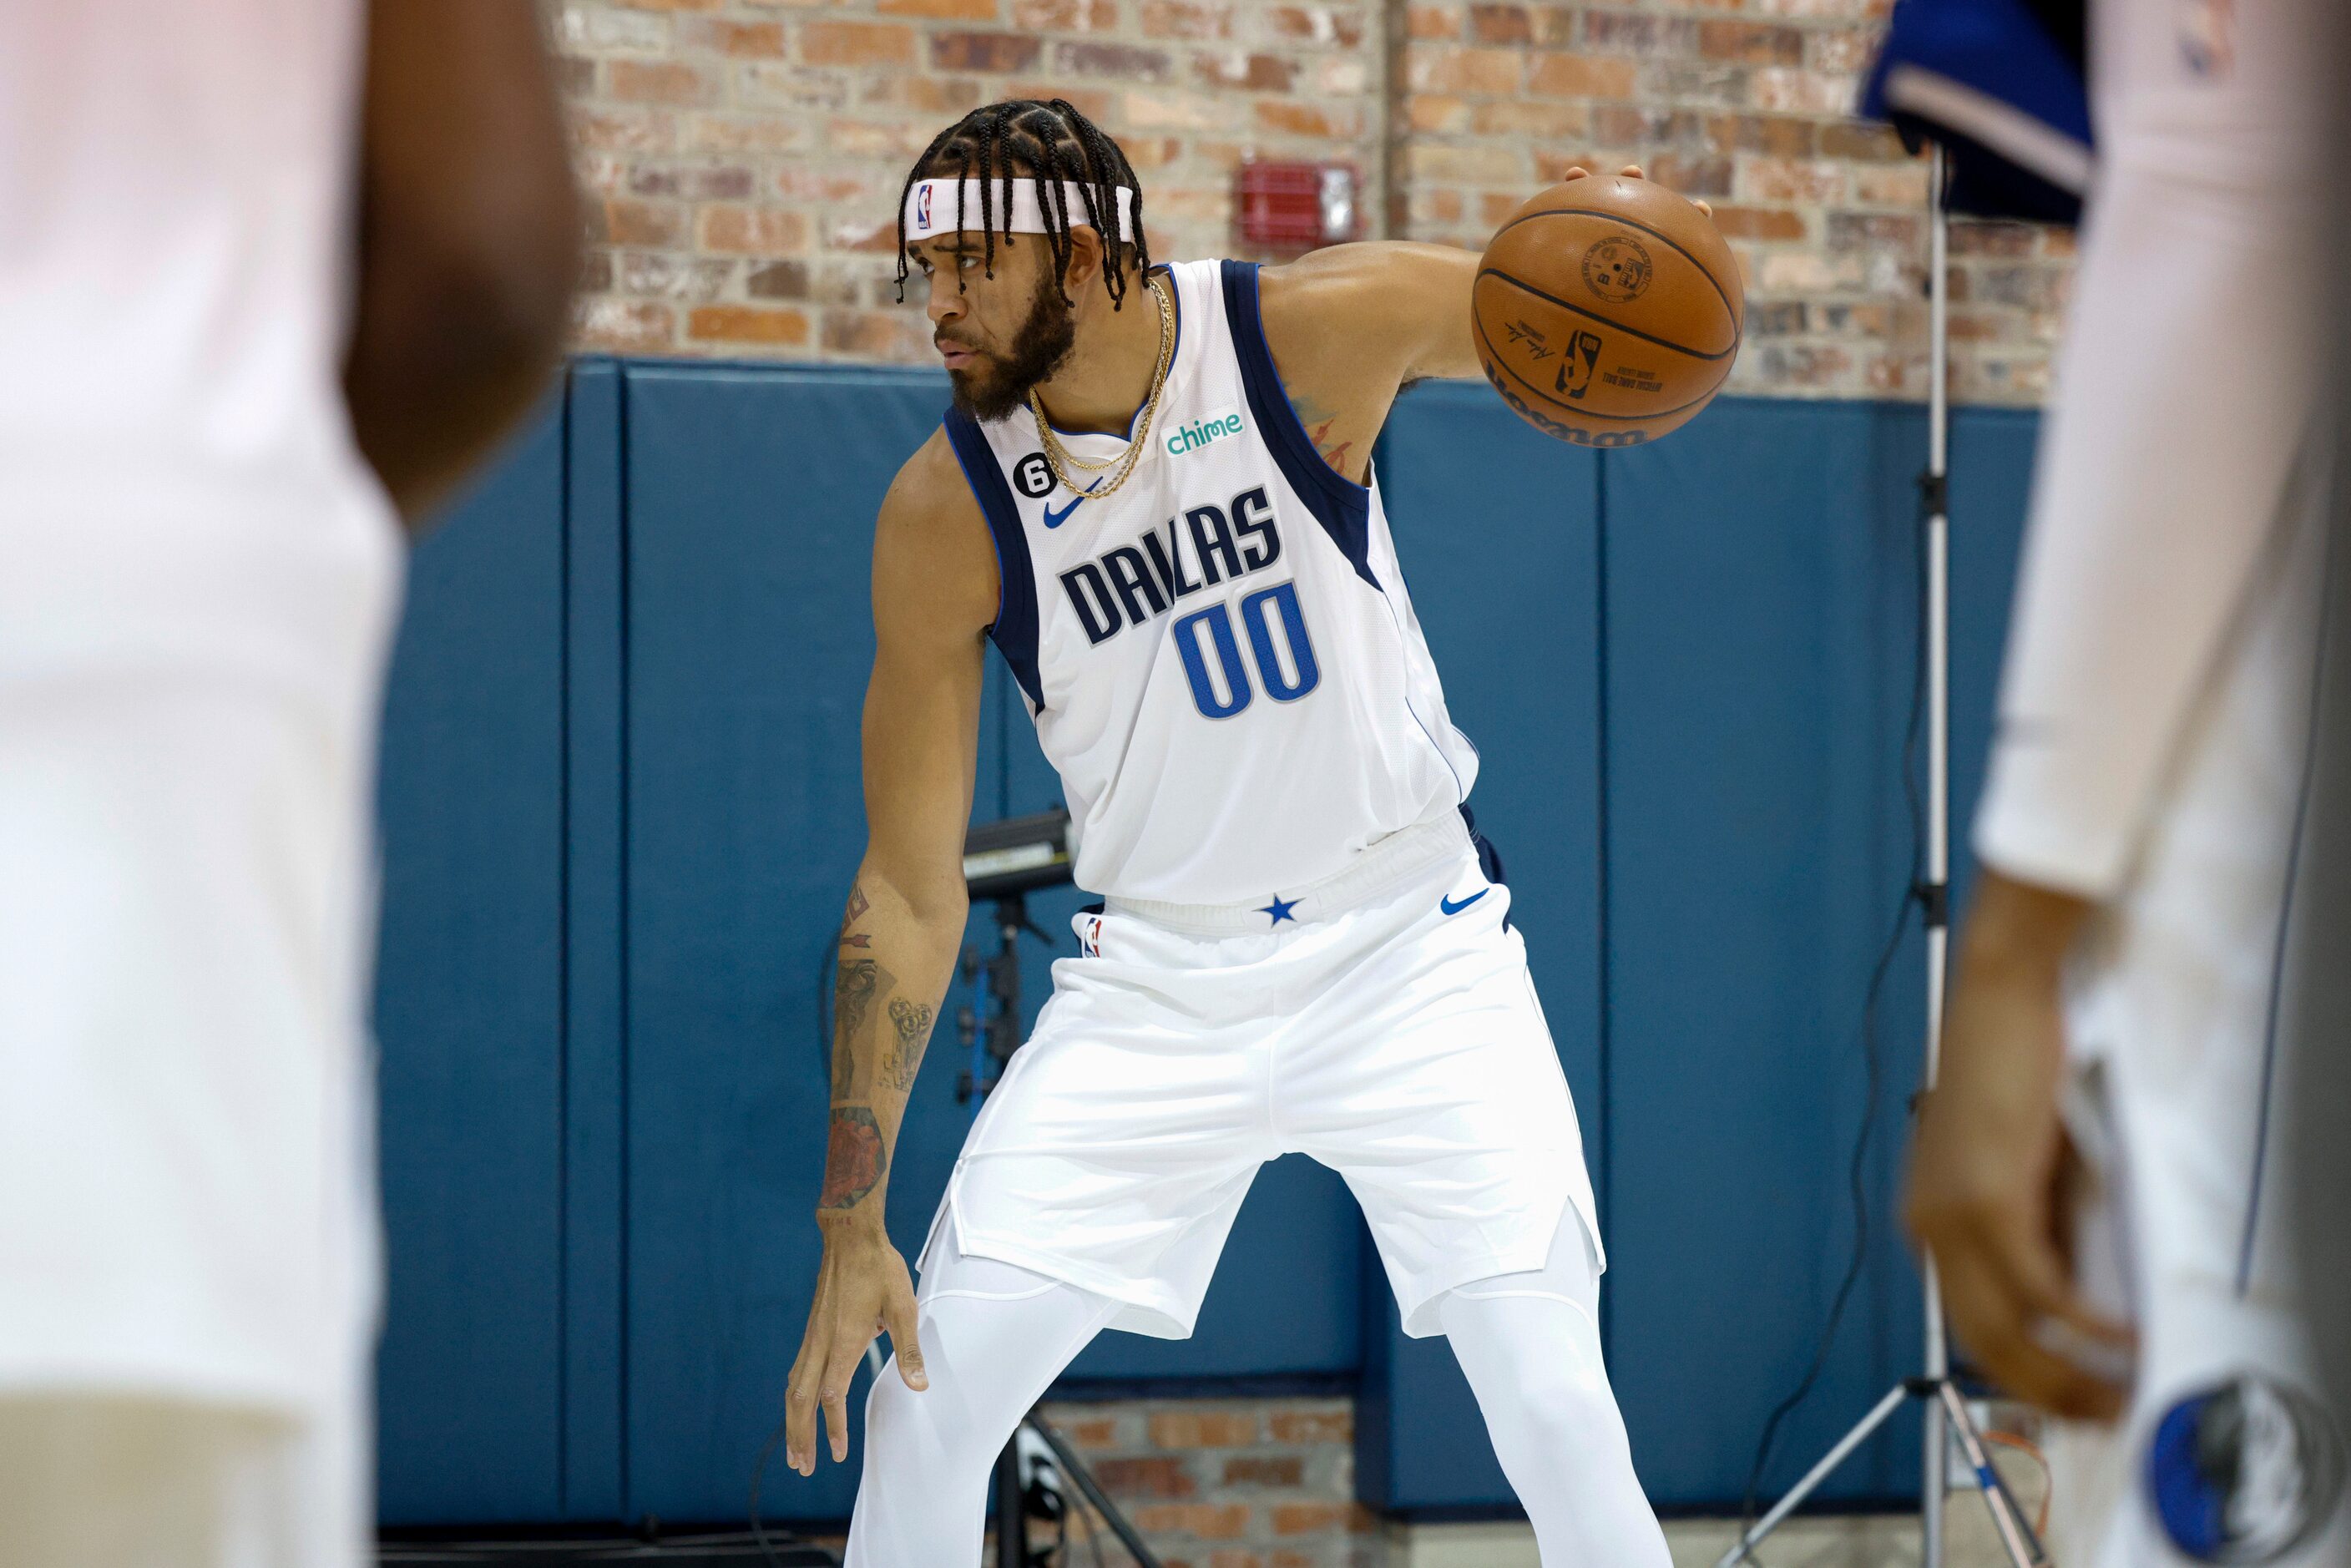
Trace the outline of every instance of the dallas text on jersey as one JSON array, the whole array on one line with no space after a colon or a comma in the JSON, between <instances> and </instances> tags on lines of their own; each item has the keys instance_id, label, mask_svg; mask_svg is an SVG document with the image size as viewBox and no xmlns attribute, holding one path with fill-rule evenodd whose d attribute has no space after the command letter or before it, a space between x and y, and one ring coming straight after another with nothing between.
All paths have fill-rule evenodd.
<instances>
[{"instance_id":1,"label":"dallas text on jersey","mask_svg":"<svg viewBox=\"0 0 2351 1568\"><path fill-rule=\"evenodd\" d=\"M1267 570L1280 559L1283 549L1266 489L1258 486L1238 495L1225 507L1209 504L1192 507L1142 536L1138 544L1123 545L1061 574L1059 579L1092 644L1099 645L1129 626L1139 626L1168 612L1179 601L1211 586ZM1186 540L1190 545L1187 572Z\"/></svg>"}]
</instances>

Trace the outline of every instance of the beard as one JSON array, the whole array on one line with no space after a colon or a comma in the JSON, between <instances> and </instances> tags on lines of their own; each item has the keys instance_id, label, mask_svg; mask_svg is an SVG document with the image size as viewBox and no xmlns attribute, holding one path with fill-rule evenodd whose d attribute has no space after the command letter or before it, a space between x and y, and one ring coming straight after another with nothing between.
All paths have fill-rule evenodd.
<instances>
[{"instance_id":1,"label":"beard","mask_svg":"<svg viewBox=\"0 0 2351 1568\"><path fill-rule=\"evenodd\" d=\"M1050 272L1042 277L1025 319L1003 352L967 344L982 361L978 367L949 371L955 405L978 422L1001 420L1023 406L1032 391L1061 366L1074 349L1075 334L1073 308L1062 299Z\"/></svg>"}]
</instances>

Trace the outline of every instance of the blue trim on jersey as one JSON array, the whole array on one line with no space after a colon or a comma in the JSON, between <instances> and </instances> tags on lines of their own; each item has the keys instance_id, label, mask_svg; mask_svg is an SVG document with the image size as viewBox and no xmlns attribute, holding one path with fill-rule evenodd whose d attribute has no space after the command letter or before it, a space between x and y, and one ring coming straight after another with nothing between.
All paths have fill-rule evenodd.
<instances>
[{"instance_id":1,"label":"blue trim on jersey","mask_svg":"<svg viewBox=\"0 0 2351 1568\"><path fill-rule=\"evenodd\" d=\"M1032 560L1016 505L993 451L977 422L961 409L951 408L942 422L966 478L986 517L997 556L999 578L999 606L987 634L996 643L1036 713L1044 709L1038 660L1040 618Z\"/></svg>"},{"instance_id":2,"label":"blue trim on jersey","mask_svg":"<svg viewBox=\"0 0 2351 1568\"><path fill-rule=\"evenodd\" d=\"M1219 263L1229 329L1252 417L1290 486L1306 504L1363 581L1384 592L1370 563L1370 489L1337 474L1317 451L1284 390L1264 334L1259 309L1258 265L1227 259Z\"/></svg>"}]
</instances>

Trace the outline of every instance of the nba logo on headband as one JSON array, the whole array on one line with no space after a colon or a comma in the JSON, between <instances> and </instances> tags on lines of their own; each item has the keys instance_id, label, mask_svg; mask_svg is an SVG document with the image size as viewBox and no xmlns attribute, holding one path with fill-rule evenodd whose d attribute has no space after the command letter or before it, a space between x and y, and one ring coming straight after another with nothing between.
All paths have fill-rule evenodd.
<instances>
[{"instance_id":1,"label":"nba logo on headband","mask_svg":"<svg viewBox=\"0 0 2351 1568\"><path fill-rule=\"evenodd\" d=\"M1026 177L1000 177L991 182L942 178L917 180L907 192L900 214L908 237L927 237L940 232L935 225L934 194L956 199L958 229L967 218L981 219L1000 233L1053 233L1067 225L1113 225L1119 240L1134 239L1134 208L1137 193L1130 186L1114 186L1110 190L1111 208L1098 212L1089 206L1088 190L1075 183L1062 182L1051 223L1036 180Z\"/></svg>"}]
</instances>

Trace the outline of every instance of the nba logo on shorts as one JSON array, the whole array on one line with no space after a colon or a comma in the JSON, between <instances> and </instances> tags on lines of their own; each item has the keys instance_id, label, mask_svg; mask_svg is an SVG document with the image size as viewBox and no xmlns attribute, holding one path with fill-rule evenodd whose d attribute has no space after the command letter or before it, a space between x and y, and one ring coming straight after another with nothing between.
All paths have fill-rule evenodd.
<instances>
[{"instance_id":1,"label":"nba logo on shorts","mask_svg":"<svg viewBox=\"0 0 2351 1568\"><path fill-rule=\"evenodd\" d=\"M2327 1524L2342 1496L2346 1462L2342 1441L2328 1414L2307 1394L2264 1378L2248 1375L2183 1396L2164 1414L2150 1440L2144 1474L2151 1505L2168 1537L2179 1550L2199 1563L2273 1563L2304 1544Z\"/></svg>"},{"instance_id":2,"label":"nba logo on shorts","mask_svg":"<svg viewBox=\"0 0 2351 1568\"><path fill-rule=\"evenodd\" d=\"M918 231L927 232L931 225L931 210L932 188L927 183L917 190L915 210L915 225Z\"/></svg>"},{"instance_id":3,"label":"nba logo on shorts","mask_svg":"<svg viewBox=\"0 0 2351 1568\"><path fill-rule=\"evenodd\" d=\"M1078 926L1081 957L1097 957L1101 956L1100 937L1102 921L1099 915L1087 914L1081 916Z\"/></svg>"}]
</instances>

